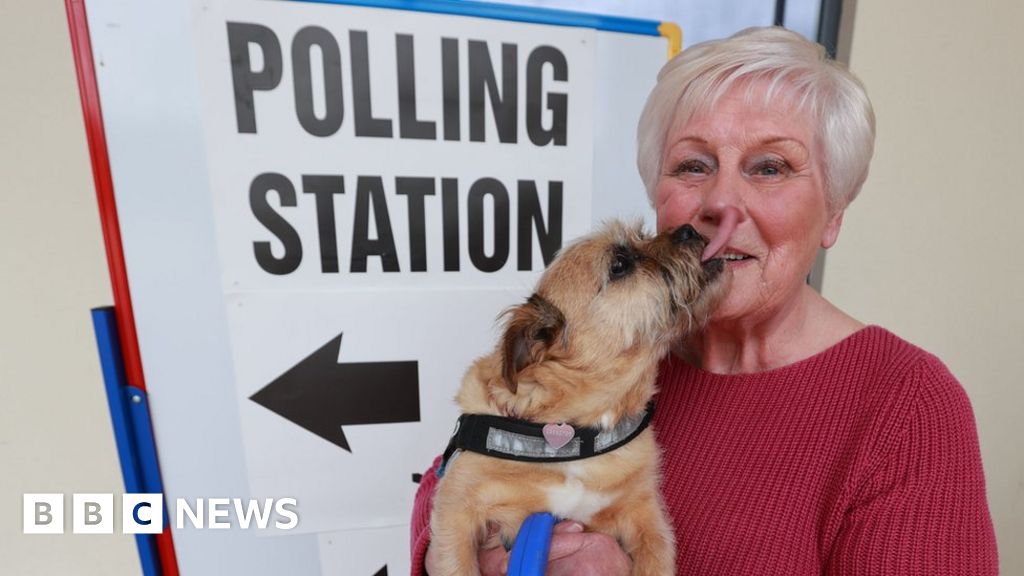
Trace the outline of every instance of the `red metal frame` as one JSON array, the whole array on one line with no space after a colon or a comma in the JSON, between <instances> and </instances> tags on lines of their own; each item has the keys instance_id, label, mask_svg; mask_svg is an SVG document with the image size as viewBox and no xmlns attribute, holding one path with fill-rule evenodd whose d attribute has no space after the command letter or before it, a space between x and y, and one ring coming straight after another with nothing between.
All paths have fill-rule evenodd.
<instances>
[{"instance_id":1,"label":"red metal frame","mask_svg":"<svg viewBox=\"0 0 1024 576\"><path fill-rule=\"evenodd\" d=\"M128 383L144 390L145 384L127 276L102 115L84 0L65 0L77 76L94 179L113 294L117 324ZM155 535L163 576L179 576L171 532L168 526L161 534Z\"/></svg>"}]
</instances>

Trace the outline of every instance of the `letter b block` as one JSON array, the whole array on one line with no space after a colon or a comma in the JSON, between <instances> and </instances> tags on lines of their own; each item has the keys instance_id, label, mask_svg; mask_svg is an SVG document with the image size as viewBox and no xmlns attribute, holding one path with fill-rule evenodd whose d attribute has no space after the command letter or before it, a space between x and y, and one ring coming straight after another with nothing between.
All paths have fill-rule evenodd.
<instances>
[{"instance_id":1,"label":"letter b block","mask_svg":"<svg viewBox=\"0 0 1024 576\"><path fill-rule=\"evenodd\" d=\"M63 514L64 500L64 495L59 493L50 493L40 494L23 494L23 534L62 534L64 530L64 518Z\"/></svg>"},{"instance_id":2,"label":"letter b block","mask_svg":"<svg viewBox=\"0 0 1024 576\"><path fill-rule=\"evenodd\" d=\"M112 494L77 494L73 495L73 533L82 534L113 534L113 519L114 511Z\"/></svg>"}]
</instances>

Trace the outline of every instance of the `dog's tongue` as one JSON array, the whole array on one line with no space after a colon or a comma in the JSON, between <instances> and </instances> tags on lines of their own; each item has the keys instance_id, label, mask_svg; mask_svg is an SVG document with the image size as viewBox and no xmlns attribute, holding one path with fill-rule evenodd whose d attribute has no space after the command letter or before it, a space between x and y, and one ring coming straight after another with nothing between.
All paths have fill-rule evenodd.
<instances>
[{"instance_id":1,"label":"dog's tongue","mask_svg":"<svg viewBox=\"0 0 1024 576\"><path fill-rule=\"evenodd\" d=\"M740 213L738 209L734 207L725 208L719 224L717 233L708 243L702 255L702 262L709 260L717 254L727 243L734 231L740 218Z\"/></svg>"}]
</instances>

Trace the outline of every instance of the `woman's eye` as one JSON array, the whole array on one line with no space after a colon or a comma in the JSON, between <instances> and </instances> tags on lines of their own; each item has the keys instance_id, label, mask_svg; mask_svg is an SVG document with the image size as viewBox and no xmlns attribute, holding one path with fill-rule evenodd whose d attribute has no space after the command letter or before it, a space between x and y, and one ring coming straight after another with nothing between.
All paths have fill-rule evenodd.
<instances>
[{"instance_id":1,"label":"woman's eye","mask_svg":"<svg viewBox=\"0 0 1024 576\"><path fill-rule=\"evenodd\" d=\"M789 167L784 161L776 160L766 160L755 164L751 174L758 176L775 177L785 175L789 173Z\"/></svg>"},{"instance_id":2,"label":"woman's eye","mask_svg":"<svg viewBox=\"0 0 1024 576\"><path fill-rule=\"evenodd\" d=\"M710 173L710 169L705 162L698 160L687 160L680 163L676 168L674 172L675 175L701 175Z\"/></svg>"}]
</instances>

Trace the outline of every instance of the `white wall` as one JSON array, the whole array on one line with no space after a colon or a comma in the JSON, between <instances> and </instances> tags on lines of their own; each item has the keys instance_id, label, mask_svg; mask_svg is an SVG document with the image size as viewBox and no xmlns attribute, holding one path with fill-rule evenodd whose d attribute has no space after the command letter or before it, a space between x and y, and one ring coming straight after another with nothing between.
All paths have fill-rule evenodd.
<instances>
[{"instance_id":1,"label":"white wall","mask_svg":"<svg viewBox=\"0 0 1024 576\"><path fill-rule=\"evenodd\" d=\"M63 1L27 2L0 0L0 221L0 471L0 560L4 574L35 575L112 575L141 573L133 538L123 535L21 535L23 492L64 492L70 508L72 492L121 493L123 489L89 314L90 308L112 303Z\"/></svg>"},{"instance_id":2,"label":"white wall","mask_svg":"<svg viewBox=\"0 0 1024 576\"><path fill-rule=\"evenodd\" d=\"M1019 27L1024 20L1024 4L1017 0L987 0L975 3L950 0L857 0L850 53L851 69L864 80L878 116L878 140L870 177L862 193L848 211L839 243L826 256L823 294L863 321L880 324L941 357L966 388L975 409L1003 575L1024 575L1024 421L1024 258L1021 253L1024 209L1024 50Z\"/></svg>"}]
</instances>

